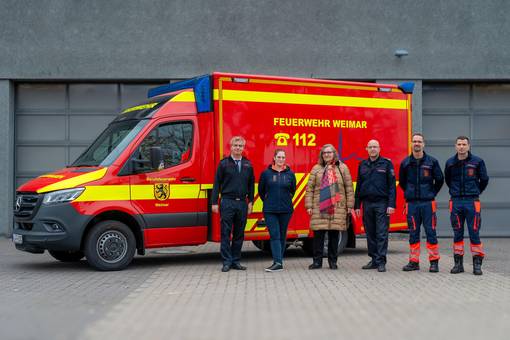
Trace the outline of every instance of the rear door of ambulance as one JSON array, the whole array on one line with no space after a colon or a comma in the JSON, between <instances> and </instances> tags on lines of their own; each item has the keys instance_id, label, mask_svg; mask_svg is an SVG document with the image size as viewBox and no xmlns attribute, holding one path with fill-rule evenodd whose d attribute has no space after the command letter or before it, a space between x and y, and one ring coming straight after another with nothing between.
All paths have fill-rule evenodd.
<instances>
[{"instance_id":1,"label":"rear door of ambulance","mask_svg":"<svg viewBox=\"0 0 510 340\"><path fill-rule=\"evenodd\" d=\"M288 238L308 237L309 233L309 218L304 207L304 198L310 170L317 162L320 149L324 144L333 144L339 152L340 158L349 168L354 181L356 180L358 163L367 157L366 144L371 139L378 139L381 143L381 155L391 159L397 170L401 160L408 154L411 122L410 95L405 94L395 86L383 87L378 84L366 84L273 77L219 74L214 79L216 117L218 121L217 144L218 153L228 154L228 142L233 135L242 135L246 140L245 156L253 162L257 184L261 173L272 161L274 148L282 148L286 151L288 164L296 175L297 189L293 201L295 211L289 225ZM256 193L253 214L249 216L245 231L246 239L268 239L268 232L263 223L262 202ZM402 212L403 200L401 192L397 190L398 195L397 212L392 217L390 230L400 230L406 228L405 218ZM358 223L357 233L363 232L362 226Z\"/></svg>"}]
</instances>

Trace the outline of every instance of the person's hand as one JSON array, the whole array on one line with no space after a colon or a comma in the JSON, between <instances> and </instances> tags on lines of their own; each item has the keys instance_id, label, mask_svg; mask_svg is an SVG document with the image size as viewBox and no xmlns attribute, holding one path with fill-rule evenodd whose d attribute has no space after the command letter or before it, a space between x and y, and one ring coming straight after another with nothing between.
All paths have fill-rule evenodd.
<instances>
[{"instance_id":1,"label":"person's hand","mask_svg":"<svg viewBox=\"0 0 510 340\"><path fill-rule=\"evenodd\" d=\"M218 213L219 212L219 208L217 204L216 205L212 205L211 208L212 212L214 213Z\"/></svg>"},{"instance_id":2,"label":"person's hand","mask_svg":"<svg viewBox=\"0 0 510 340\"><path fill-rule=\"evenodd\" d=\"M356 216L359 217L360 217L361 213L361 210L359 209L355 209L354 211Z\"/></svg>"},{"instance_id":3,"label":"person's hand","mask_svg":"<svg viewBox=\"0 0 510 340\"><path fill-rule=\"evenodd\" d=\"M387 214L390 215L394 213L395 212L395 208L389 207L387 209Z\"/></svg>"},{"instance_id":4,"label":"person's hand","mask_svg":"<svg viewBox=\"0 0 510 340\"><path fill-rule=\"evenodd\" d=\"M350 210L349 208L349 213L354 216L355 214L356 216L356 212L355 209L351 208Z\"/></svg>"},{"instance_id":5,"label":"person's hand","mask_svg":"<svg viewBox=\"0 0 510 340\"><path fill-rule=\"evenodd\" d=\"M248 204L248 209L247 214L251 214L253 209L253 203L251 202L249 203Z\"/></svg>"},{"instance_id":6,"label":"person's hand","mask_svg":"<svg viewBox=\"0 0 510 340\"><path fill-rule=\"evenodd\" d=\"M313 212L313 210L311 209L307 209L307 213L311 216Z\"/></svg>"}]
</instances>

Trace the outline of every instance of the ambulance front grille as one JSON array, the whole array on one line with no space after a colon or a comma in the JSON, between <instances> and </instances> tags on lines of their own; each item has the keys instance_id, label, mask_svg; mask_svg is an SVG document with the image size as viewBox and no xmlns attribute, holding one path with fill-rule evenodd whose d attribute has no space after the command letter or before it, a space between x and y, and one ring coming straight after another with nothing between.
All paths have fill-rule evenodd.
<instances>
[{"instance_id":1,"label":"ambulance front grille","mask_svg":"<svg viewBox=\"0 0 510 340\"><path fill-rule=\"evenodd\" d=\"M14 216L21 218L27 218L32 217L35 211L39 204L39 202L42 196L34 193L17 193L15 202L14 207Z\"/></svg>"}]
</instances>

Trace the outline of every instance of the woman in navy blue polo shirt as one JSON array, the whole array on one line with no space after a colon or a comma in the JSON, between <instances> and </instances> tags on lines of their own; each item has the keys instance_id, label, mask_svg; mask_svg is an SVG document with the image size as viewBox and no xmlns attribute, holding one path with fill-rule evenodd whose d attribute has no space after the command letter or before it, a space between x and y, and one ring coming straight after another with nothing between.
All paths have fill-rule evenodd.
<instances>
[{"instance_id":1,"label":"woman in navy blue polo shirt","mask_svg":"<svg viewBox=\"0 0 510 340\"><path fill-rule=\"evenodd\" d=\"M266 224L270 234L270 243L273 260L273 264L264 270L271 272L283 270L283 256L286 246L286 240L287 228L293 212L293 206L292 201L296 188L296 180L295 175L286 164L286 154L284 150L280 149L276 149L274 153L273 163L261 174L258 187L258 191L263 203L263 211Z\"/></svg>"}]
</instances>

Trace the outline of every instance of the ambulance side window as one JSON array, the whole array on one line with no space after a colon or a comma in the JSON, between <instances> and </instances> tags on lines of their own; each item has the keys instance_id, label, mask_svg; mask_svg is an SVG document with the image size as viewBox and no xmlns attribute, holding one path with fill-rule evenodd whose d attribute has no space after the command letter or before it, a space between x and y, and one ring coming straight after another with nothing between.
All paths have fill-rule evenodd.
<instances>
[{"instance_id":1,"label":"ambulance side window","mask_svg":"<svg viewBox=\"0 0 510 340\"><path fill-rule=\"evenodd\" d=\"M164 169L168 168L187 162L191 157L192 148L193 126L191 122L174 122L160 125L150 132L142 142L138 150L139 158L148 160L150 155L150 147L160 147L163 155ZM151 170L147 168L145 169L136 169L140 172Z\"/></svg>"}]
</instances>

